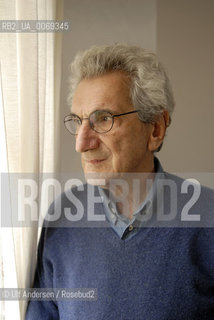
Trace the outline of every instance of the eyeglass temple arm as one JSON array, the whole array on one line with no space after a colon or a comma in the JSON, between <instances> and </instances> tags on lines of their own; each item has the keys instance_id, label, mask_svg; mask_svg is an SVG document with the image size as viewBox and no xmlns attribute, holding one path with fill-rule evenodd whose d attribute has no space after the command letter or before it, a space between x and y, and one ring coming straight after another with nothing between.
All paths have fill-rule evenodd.
<instances>
[{"instance_id":1,"label":"eyeglass temple arm","mask_svg":"<svg viewBox=\"0 0 214 320\"><path fill-rule=\"evenodd\" d=\"M117 117L130 114L138 112L140 110L135 110L133 111L132 111L120 114L112 115L113 117Z\"/></svg>"}]
</instances>

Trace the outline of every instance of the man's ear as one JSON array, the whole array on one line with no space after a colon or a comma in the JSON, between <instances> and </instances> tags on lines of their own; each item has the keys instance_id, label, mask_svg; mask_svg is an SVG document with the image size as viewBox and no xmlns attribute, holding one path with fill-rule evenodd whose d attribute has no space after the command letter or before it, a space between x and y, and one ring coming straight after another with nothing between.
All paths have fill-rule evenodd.
<instances>
[{"instance_id":1,"label":"man's ear","mask_svg":"<svg viewBox=\"0 0 214 320\"><path fill-rule=\"evenodd\" d=\"M148 142L148 147L149 151L153 152L155 151L159 148L163 141L165 136L166 130L169 125L170 121L170 119L168 111L164 110L162 114L156 118L153 124L152 123L152 128L150 136Z\"/></svg>"}]
</instances>

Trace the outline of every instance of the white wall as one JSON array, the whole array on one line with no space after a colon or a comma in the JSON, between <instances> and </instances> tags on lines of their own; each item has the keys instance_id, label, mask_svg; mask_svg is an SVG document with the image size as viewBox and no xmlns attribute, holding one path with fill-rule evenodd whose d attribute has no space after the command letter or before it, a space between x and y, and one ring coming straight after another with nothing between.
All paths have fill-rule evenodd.
<instances>
[{"instance_id":1,"label":"white wall","mask_svg":"<svg viewBox=\"0 0 214 320\"><path fill-rule=\"evenodd\" d=\"M214 60L214 0L158 0L157 13L157 52L159 57L168 69L173 84L176 101L176 108L172 123L163 149L161 152L160 157L166 168L171 171L184 172L214 172Z\"/></svg>"}]
</instances>

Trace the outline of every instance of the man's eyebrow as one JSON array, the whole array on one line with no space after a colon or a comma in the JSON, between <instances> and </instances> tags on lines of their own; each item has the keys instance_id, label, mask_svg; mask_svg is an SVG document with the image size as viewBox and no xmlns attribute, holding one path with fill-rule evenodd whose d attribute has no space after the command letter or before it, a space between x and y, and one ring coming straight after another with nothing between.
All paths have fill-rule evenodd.
<instances>
[{"instance_id":1,"label":"man's eyebrow","mask_svg":"<svg viewBox=\"0 0 214 320\"><path fill-rule=\"evenodd\" d=\"M78 116L78 117L80 116L75 113L71 111L70 110L70 115Z\"/></svg>"},{"instance_id":2,"label":"man's eyebrow","mask_svg":"<svg viewBox=\"0 0 214 320\"><path fill-rule=\"evenodd\" d=\"M94 111L99 111L110 112L112 114L115 112L113 110L109 108L104 108L106 109L97 109Z\"/></svg>"},{"instance_id":3,"label":"man's eyebrow","mask_svg":"<svg viewBox=\"0 0 214 320\"><path fill-rule=\"evenodd\" d=\"M112 115L115 114L116 114L120 111L116 111L109 108L103 108L105 109L99 108L97 108L95 109L89 113L87 117L82 117L79 115L71 111L70 114L77 116L80 118L86 118L91 114L97 111L102 111L111 113Z\"/></svg>"}]
</instances>

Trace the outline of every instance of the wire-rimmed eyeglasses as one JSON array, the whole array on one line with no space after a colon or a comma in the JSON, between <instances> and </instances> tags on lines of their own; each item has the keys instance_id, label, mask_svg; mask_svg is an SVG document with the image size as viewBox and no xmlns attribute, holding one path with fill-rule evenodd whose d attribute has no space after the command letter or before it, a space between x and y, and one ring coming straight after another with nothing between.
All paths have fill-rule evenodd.
<instances>
[{"instance_id":1,"label":"wire-rimmed eyeglasses","mask_svg":"<svg viewBox=\"0 0 214 320\"><path fill-rule=\"evenodd\" d=\"M89 115L89 117L83 118L82 119L78 116L77 115L72 113L66 116L65 115L64 122L65 126L68 131L73 135L77 135L83 120L89 120L89 122L91 129L98 133L105 133L109 132L112 128L114 123L114 119L115 117L119 117L125 115L127 115L138 112L140 110L136 110L124 113L118 114L112 114L111 112L104 110L96 110Z\"/></svg>"}]
</instances>

